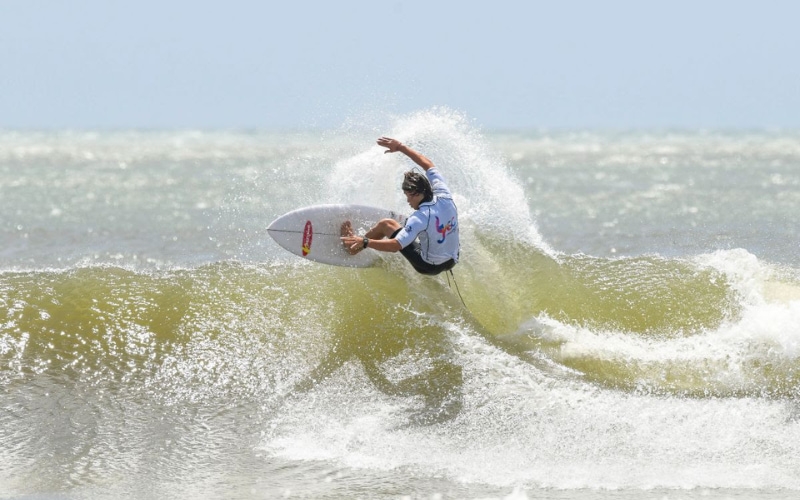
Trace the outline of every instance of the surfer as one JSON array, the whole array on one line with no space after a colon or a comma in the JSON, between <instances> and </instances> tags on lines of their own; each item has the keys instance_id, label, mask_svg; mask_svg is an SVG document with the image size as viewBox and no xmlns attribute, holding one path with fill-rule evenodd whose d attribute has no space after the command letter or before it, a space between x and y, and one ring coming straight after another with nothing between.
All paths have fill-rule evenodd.
<instances>
[{"instance_id":1,"label":"surfer","mask_svg":"<svg viewBox=\"0 0 800 500\"><path fill-rule=\"evenodd\" d=\"M382 137L377 140L378 145L388 149L383 153L394 153L399 151L407 156L425 171L425 176L413 171L405 172L402 188L408 203L415 210L408 218L404 226L393 219L382 219L363 236L354 235L350 220L341 225L341 239L345 247L351 254L355 254L367 248L385 252L401 252L418 273L429 275L435 275L453 268L458 260L460 247L457 209L451 194L442 176L431 160L395 139Z\"/></svg>"}]
</instances>

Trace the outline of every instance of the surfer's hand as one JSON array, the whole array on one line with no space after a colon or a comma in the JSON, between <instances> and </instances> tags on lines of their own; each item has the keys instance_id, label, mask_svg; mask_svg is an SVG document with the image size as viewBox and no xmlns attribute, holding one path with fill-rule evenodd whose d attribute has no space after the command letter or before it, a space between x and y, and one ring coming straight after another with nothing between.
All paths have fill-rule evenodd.
<instances>
[{"instance_id":1,"label":"surfer's hand","mask_svg":"<svg viewBox=\"0 0 800 500\"><path fill-rule=\"evenodd\" d=\"M344 236L340 238L346 250L352 255L354 255L362 250L363 250L363 237L359 237L354 235Z\"/></svg>"},{"instance_id":2,"label":"surfer's hand","mask_svg":"<svg viewBox=\"0 0 800 500\"><path fill-rule=\"evenodd\" d=\"M398 140L383 136L378 139L376 143L380 146L388 148L384 153L390 153L397 152L402 145L402 143Z\"/></svg>"},{"instance_id":3,"label":"surfer's hand","mask_svg":"<svg viewBox=\"0 0 800 500\"><path fill-rule=\"evenodd\" d=\"M433 162L423 155L409 147L403 144L398 140L383 136L377 140L377 144L388 149L383 153L393 153L399 151L407 156L427 172L429 169L434 167Z\"/></svg>"}]
</instances>

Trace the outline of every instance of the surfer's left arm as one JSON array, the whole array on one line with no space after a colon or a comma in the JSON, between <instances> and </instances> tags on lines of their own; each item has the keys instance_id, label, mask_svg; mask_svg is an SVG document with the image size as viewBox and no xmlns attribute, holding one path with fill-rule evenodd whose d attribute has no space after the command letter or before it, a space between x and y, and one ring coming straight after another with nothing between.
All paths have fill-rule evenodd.
<instances>
[{"instance_id":1,"label":"surfer's left arm","mask_svg":"<svg viewBox=\"0 0 800 500\"><path fill-rule=\"evenodd\" d=\"M383 153L389 153L400 152L404 154L426 171L434 167L434 163L429 159L420 153L409 147L403 144L399 141L395 139L387 137L382 137L377 140L377 144L388 149Z\"/></svg>"}]
</instances>

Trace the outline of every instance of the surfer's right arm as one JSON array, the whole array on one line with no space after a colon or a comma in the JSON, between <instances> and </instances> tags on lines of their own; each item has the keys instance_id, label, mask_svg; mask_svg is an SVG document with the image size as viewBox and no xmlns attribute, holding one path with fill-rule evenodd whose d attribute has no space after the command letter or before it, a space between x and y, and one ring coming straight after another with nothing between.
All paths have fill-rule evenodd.
<instances>
[{"instance_id":1,"label":"surfer's right arm","mask_svg":"<svg viewBox=\"0 0 800 500\"><path fill-rule=\"evenodd\" d=\"M403 144L399 141L385 136L377 139L377 144L388 149L383 153L393 153L398 151L404 154L426 171L434 166L433 162L422 154Z\"/></svg>"}]
</instances>

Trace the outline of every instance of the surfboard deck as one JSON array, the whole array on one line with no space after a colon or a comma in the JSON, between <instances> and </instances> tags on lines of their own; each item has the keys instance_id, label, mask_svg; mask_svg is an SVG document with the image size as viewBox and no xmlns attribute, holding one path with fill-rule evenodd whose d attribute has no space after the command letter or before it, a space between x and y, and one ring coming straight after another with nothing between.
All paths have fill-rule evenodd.
<instances>
[{"instance_id":1,"label":"surfboard deck","mask_svg":"<svg viewBox=\"0 0 800 500\"><path fill-rule=\"evenodd\" d=\"M378 207L350 204L331 204L310 206L291 211L277 218L267 228L269 235L281 246L288 251L305 259L336 266L364 268L375 265L379 259L377 251L367 249L351 256L344 248L340 240L341 224L345 221L351 221L354 233L361 236L378 221L385 218L392 218L401 224L405 224L405 217L397 212Z\"/></svg>"}]
</instances>

